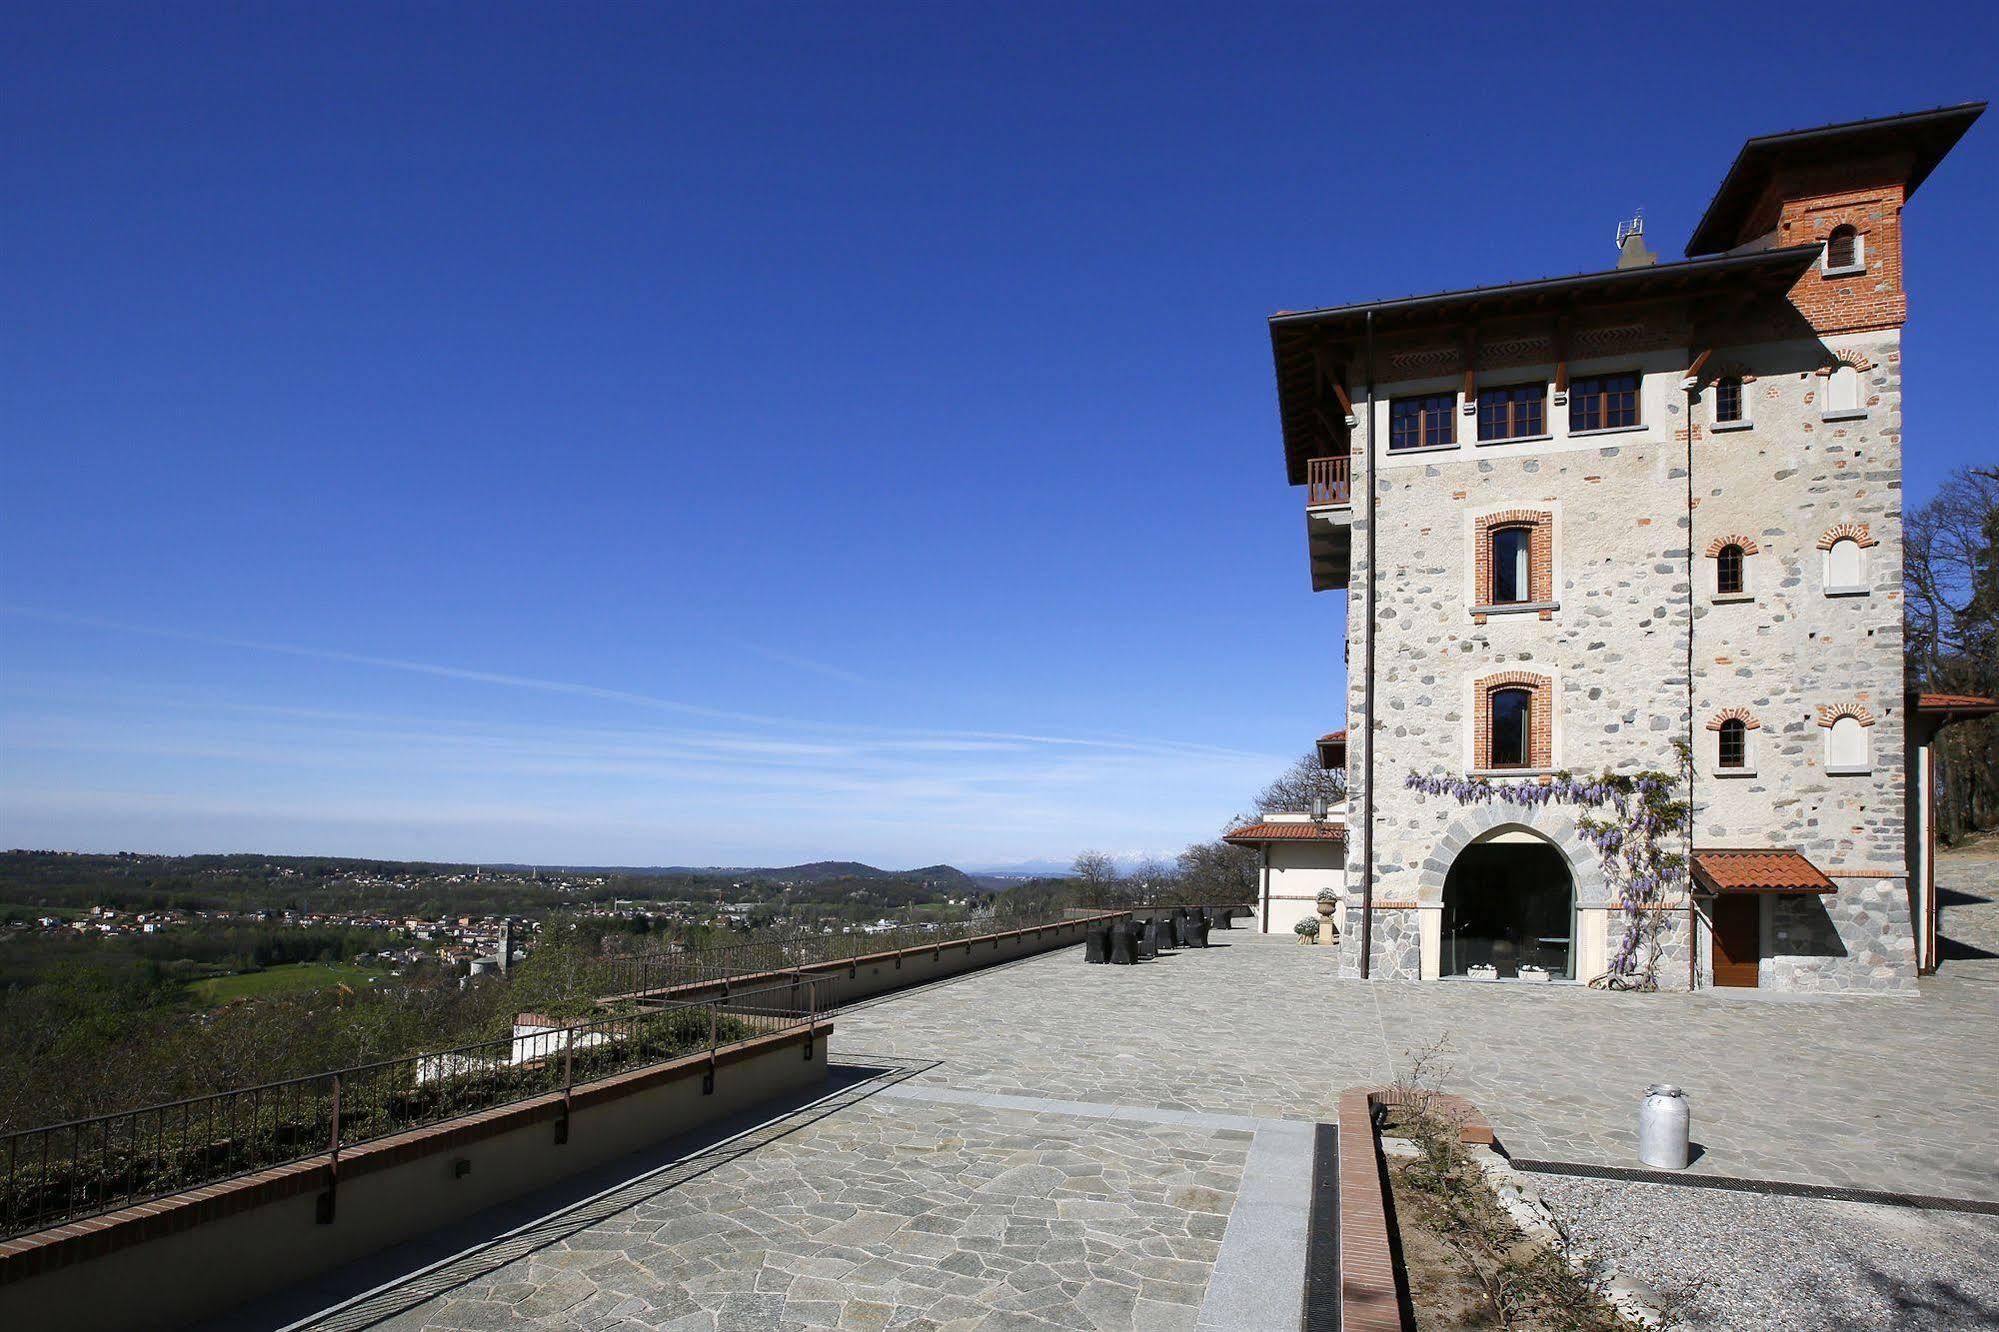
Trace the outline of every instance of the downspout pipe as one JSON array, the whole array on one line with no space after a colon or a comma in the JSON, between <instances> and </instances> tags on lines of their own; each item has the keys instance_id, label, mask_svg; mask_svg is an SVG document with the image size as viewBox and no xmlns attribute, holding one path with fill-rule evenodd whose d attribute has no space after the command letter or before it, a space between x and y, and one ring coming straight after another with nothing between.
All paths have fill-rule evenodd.
<instances>
[{"instance_id":1,"label":"downspout pipe","mask_svg":"<svg viewBox=\"0 0 1999 1332\"><path fill-rule=\"evenodd\" d=\"M1698 764L1694 747L1696 740L1695 630L1698 600L1697 587L1698 573L1695 539L1694 441L1696 430L1695 416L1699 393L1698 379L1690 376L1683 386L1686 406L1685 437L1687 575L1686 694L1686 788L1688 808L1686 853L1689 924L1689 992L1698 989L1698 914L1693 892L1693 836L1698 823L1694 786Z\"/></svg>"},{"instance_id":2,"label":"downspout pipe","mask_svg":"<svg viewBox=\"0 0 1999 1332\"><path fill-rule=\"evenodd\" d=\"M1363 435L1367 497L1365 551L1366 557L1363 705L1364 709L1362 818L1363 840L1362 914L1360 948L1360 975L1363 980L1371 979L1372 918L1375 869L1375 656L1376 510L1375 453L1372 434L1376 416L1374 313L1370 308L1365 315L1366 416Z\"/></svg>"}]
</instances>

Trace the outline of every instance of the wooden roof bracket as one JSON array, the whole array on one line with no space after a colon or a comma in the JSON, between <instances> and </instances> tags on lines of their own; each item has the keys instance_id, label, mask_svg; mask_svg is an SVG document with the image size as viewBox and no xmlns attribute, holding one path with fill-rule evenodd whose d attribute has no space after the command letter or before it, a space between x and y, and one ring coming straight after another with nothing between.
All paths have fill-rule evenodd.
<instances>
[{"instance_id":1,"label":"wooden roof bracket","mask_svg":"<svg viewBox=\"0 0 1999 1332\"><path fill-rule=\"evenodd\" d=\"M1338 404L1347 429L1351 430L1358 425L1358 420L1348 393L1340 377L1329 363L1329 355L1333 350L1330 344L1322 341L1313 346L1313 359L1320 379L1331 392L1334 399Z\"/></svg>"},{"instance_id":2,"label":"wooden roof bracket","mask_svg":"<svg viewBox=\"0 0 1999 1332\"><path fill-rule=\"evenodd\" d=\"M1476 371L1477 332L1476 325L1467 325L1464 334L1462 354L1463 360L1463 412L1468 416L1476 413L1477 376Z\"/></svg>"},{"instance_id":3,"label":"wooden roof bracket","mask_svg":"<svg viewBox=\"0 0 1999 1332\"><path fill-rule=\"evenodd\" d=\"M1710 344L1702 348L1689 366L1683 377L1681 385L1683 390L1691 390L1697 387L1700 381L1702 371L1710 358L1714 349Z\"/></svg>"},{"instance_id":4,"label":"wooden roof bracket","mask_svg":"<svg viewBox=\"0 0 1999 1332\"><path fill-rule=\"evenodd\" d=\"M1553 341L1556 363L1553 391L1553 405L1559 407L1567 404L1569 388L1569 357L1571 337L1571 316L1565 313L1557 318L1553 334Z\"/></svg>"}]
</instances>

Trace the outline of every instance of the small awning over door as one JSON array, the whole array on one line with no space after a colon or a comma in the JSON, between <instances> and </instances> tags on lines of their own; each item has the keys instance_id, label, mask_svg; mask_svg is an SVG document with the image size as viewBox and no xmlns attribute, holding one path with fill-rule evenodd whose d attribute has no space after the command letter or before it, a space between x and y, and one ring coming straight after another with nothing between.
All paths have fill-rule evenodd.
<instances>
[{"instance_id":1,"label":"small awning over door","mask_svg":"<svg viewBox=\"0 0 1999 1332\"><path fill-rule=\"evenodd\" d=\"M1710 894L1763 893L1833 894L1837 889L1830 879L1800 852L1786 849L1728 850L1696 851L1693 860L1693 877L1697 887Z\"/></svg>"}]
</instances>

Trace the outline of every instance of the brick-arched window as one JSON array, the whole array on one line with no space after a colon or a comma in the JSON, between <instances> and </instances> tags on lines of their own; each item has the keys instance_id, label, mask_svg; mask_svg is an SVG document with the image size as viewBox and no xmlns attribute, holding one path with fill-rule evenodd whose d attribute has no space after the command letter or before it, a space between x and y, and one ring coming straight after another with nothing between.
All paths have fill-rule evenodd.
<instances>
[{"instance_id":1,"label":"brick-arched window","mask_svg":"<svg viewBox=\"0 0 1999 1332\"><path fill-rule=\"evenodd\" d=\"M1746 420L1746 404L1743 381L1740 376L1723 376L1715 383L1714 396L1714 422L1722 424L1740 423Z\"/></svg>"},{"instance_id":2,"label":"brick-arched window","mask_svg":"<svg viewBox=\"0 0 1999 1332\"><path fill-rule=\"evenodd\" d=\"M1877 720L1868 708L1859 704L1822 705L1818 710L1819 722L1825 733L1824 762L1828 773L1834 775L1861 775L1872 771L1872 760L1870 730Z\"/></svg>"},{"instance_id":3,"label":"brick-arched window","mask_svg":"<svg viewBox=\"0 0 1999 1332\"><path fill-rule=\"evenodd\" d=\"M1756 766L1755 733L1762 727L1757 718L1745 708L1731 707L1720 711L1707 722L1706 730L1715 733L1715 766L1718 776L1752 776Z\"/></svg>"},{"instance_id":4,"label":"brick-arched window","mask_svg":"<svg viewBox=\"0 0 1999 1332\"><path fill-rule=\"evenodd\" d=\"M1542 618L1550 618L1553 595L1552 576L1553 530L1552 514L1544 511L1510 510L1479 518L1475 535L1474 602L1481 610L1511 607L1542 607Z\"/></svg>"},{"instance_id":5,"label":"brick-arched window","mask_svg":"<svg viewBox=\"0 0 1999 1332\"><path fill-rule=\"evenodd\" d=\"M1507 672L1480 680L1475 688L1474 765L1481 770L1536 770L1552 768L1553 692L1550 678L1527 672Z\"/></svg>"},{"instance_id":6,"label":"brick-arched window","mask_svg":"<svg viewBox=\"0 0 1999 1332\"><path fill-rule=\"evenodd\" d=\"M1745 554L1742 545L1731 543L1722 548L1716 558L1716 591L1718 595L1741 595L1745 586Z\"/></svg>"},{"instance_id":7,"label":"brick-arched window","mask_svg":"<svg viewBox=\"0 0 1999 1332\"><path fill-rule=\"evenodd\" d=\"M1855 227L1847 223L1833 228L1828 236L1824 256L1824 269L1829 272L1860 269L1863 264L1864 247L1862 239Z\"/></svg>"},{"instance_id":8,"label":"brick-arched window","mask_svg":"<svg viewBox=\"0 0 1999 1332\"><path fill-rule=\"evenodd\" d=\"M1714 562L1714 595L1719 598L1735 598L1749 596L1749 558L1759 553L1760 548L1753 538L1737 533L1731 533L1714 539L1706 548L1706 556Z\"/></svg>"}]
</instances>

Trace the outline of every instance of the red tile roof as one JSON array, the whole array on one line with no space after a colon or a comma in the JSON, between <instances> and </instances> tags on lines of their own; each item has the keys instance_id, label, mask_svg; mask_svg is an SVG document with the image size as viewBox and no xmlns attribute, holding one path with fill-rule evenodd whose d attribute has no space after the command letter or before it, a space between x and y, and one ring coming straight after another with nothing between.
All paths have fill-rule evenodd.
<instances>
[{"instance_id":1,"label":"red tile roof","mask_svg":"<svg viewBox=\"0 0 1999 1332\"><path fill-rule=\"evenodd\" d=\"M1999 711L1999 699L1966 694L1922 693L1917 696L1916 702L1917 710L1925 712L1980 711Z\"/></svg>"},{"instance_id":2,"label":"red tile roof","mask_svg":"<svg viewBox=\"0 0 1999 1332\"><path fill-rule=\"evenodd\" d=\"M1700 887L1715 893L1749 893L1782 892L1831 894L1836 886L1802 854L1793 850L1771 849L1767 850L1717 850L1696 852L1694 856L1694 878Z\"/></svg>"},{"instance_id":3,"label":"red tile roof","mask_svg":"<svg viewBox=\"0 0 1999 1332\"><path fill-rule=\"evenodd\" d=\"M1344 824L1303 822L1291 823L1258 822L1235 829L1224 835L1223 840L1233 843L1247 844L1281 841L1346 841L1347 833Z\"/></svg>"},{"instance_id":4,"label":"red tile roof","mask_svg":"<svg viewBox=\"0 0 1999 1332\"><path fill-rule=\"evenodd\" d=\"M1330 732L1320 737L1319 743L1344 743L1347 739L1347 729L1342 729Z\"/></svg>"}]
</instances>

